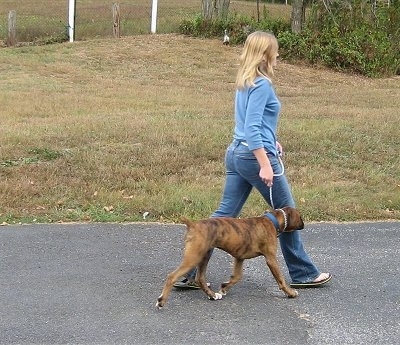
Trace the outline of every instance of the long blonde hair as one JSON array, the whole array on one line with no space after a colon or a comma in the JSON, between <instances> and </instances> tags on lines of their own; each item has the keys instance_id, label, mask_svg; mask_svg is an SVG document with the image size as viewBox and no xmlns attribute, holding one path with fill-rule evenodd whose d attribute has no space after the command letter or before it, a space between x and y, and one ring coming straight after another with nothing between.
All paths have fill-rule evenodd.
<instances>
[{"instance_id":1,"label":"long blonde hair","mask_svg":"<svg viewBox=\"0 0 400 345\"><path fill-rule=\"evenodd\" d=\"M250 34L247 38L245 42L243 51L240 57L240 65L236 79L236 88L241 89L254 85L254 81L257 76L262 76L268 79L272 78L273 74L273 62L277 55L278 51L278 42L276 38L273 34L261 31L257 31Z\"/></svg>"}]
</instances>

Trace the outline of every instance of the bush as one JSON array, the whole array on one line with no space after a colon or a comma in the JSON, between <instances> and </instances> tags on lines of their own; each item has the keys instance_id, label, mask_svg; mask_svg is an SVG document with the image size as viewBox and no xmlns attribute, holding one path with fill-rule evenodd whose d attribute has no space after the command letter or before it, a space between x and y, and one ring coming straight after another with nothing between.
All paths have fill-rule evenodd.
<instances>
[{"instance_id":1,"label":"bush","mask_svg":"<svg viewBox=\"0 0 400 345\"><path fill-rule=\"evenodd\" d=\"M338 70L354 72L373 77L400 74L400 51L399 46L400 30L398 24L400 20L400 0L394 0L390 7L385 6L374 9L363 0L354 0L344 6L340 1L332 1L332 6L328 8L318 2L314 5L304 31L298 39L303 42L299 53L300 57L311 63L319 63Z\"/></svg>"},{"instance_id":2,"label":"bush","mask_svg":"<svg viewBox=\"0 0 400 345\"><path fill-rule=\"evenodd\" d=\"M259 30L272 32L276 35L280 32L286 31L290 29L290 23L282 19L270 19L265 12L264 14L264 18L258 22L253 18L246 16L235 14L230 16L225 20L214 20L212 21L204 19L201 15L197 15L191 20L184 20L180 25L179 32L183 34L198 37L210 38L223 37L225 28L230 36L230 43L235 44L242 44L251 32Z\"/></svg>"},{"instance_id":3,"label":"bush","mask_svg":"<svg viewBox=\"0 0 400 345\"><path fill-rule=\"evenodd\" d=\"M180 27L180 32L189 35L209 38L216 37L222 37L225 29L229 32L231 44L242 44L249 33L258 30L273 32L277 36L280 46L280 56L291 62L303 61L312 64L320 64L336 70L360 74L371 77L388 76L400 73L400 29L398 24L400 20L400 0L394 0L390 7L378 7L374 13L366 11L364 0L352 0L350 5L342 3L337 0L332 2L332 7L328 9L318 2L311 8L310 15L304 29L299 35L291 32L290 23L280 18L272 19L265 10L263 18L259 23L254 18L238 15L232 15L227 20L205 21L200 14L192 20L185 20Z\"/></svg>"}]
</instances>

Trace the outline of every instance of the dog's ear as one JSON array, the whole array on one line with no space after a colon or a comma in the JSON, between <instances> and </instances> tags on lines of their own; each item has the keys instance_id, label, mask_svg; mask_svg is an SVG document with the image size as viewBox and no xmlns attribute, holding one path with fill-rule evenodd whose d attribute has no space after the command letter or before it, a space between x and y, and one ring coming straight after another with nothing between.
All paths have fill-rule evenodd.
<instances>
[{"instance_id":1,"label":"dog's ear","mask_svg":"<svg viewBox=\"0 0 400 345\"><path fill-rule=\"evenodd\" d=\"M285 212L287 214L289 214L293 212L294 210L295 212L295 208L288 206L286 206L282 208Z\"/></svg>"},{"instance_id":2,"label":"dog's ear","mask_svg":"<svg viewBox=\"0 0 400 345\"><path fill-rule=\"evenodd\" d=\"M304 223L300 213L296 208L290 207L283 207L284 210L287 215L287 218L288 224L293 225L296 230L300 230L304 229Z\"/></svg>"}]
</instances>

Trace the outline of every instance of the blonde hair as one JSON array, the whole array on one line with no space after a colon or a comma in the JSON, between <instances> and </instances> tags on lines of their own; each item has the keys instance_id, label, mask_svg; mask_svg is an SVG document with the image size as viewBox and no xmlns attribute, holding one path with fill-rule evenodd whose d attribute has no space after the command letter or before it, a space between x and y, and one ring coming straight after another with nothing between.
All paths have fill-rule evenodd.
<instances>
[{"instance_id":1,"label":"blonde hair","mask_svg":"<svg viewBox=\"0 0 400 345\"><path fill-rule=\"evenodd\" d=\"M245 42L243 51L240 57L240 65L236 79L236 87L239 89L254 85L254 81L258 75L270 79L274 73L272 64L278 53L278 42L276 38L273 34L261 31L257 31L250 34L247 38Z\"/></svg>"}]
</instances>

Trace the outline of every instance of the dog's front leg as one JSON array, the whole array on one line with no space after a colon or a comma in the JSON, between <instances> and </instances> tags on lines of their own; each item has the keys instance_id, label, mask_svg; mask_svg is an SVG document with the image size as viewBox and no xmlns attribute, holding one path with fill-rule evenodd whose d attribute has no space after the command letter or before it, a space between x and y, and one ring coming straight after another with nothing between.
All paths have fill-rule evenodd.
<instances>
[{"instance_id":1,"label":"dog's front leg","mask_svg":"<svg viewBox=\"0 0 400 345\"><path fill-rule=\"evenodd\" d=\"M278 262L276 258L276 255L268 255L264 258L266 258L266 262L277 283L278 283L279 288L284 291L289 298L294 298L298 296L298 292L294 289L290 288L286 283L282 273L279 267Z\"/></svg>"},{"instance_id":2,"label":"dog's front leg","mask_svg":"<svg viewBox=\"0 0 400 345\"><path fill-rule=\"evenodd\" d=\"M220 292L222 295L226 295L229 289L235 284L239 281L241 280L243 273L243 264L244 260L240 259L234 258L234 262L233 271L229 281L221 284L221 287Z\"/></svg>"}]
</instances>

